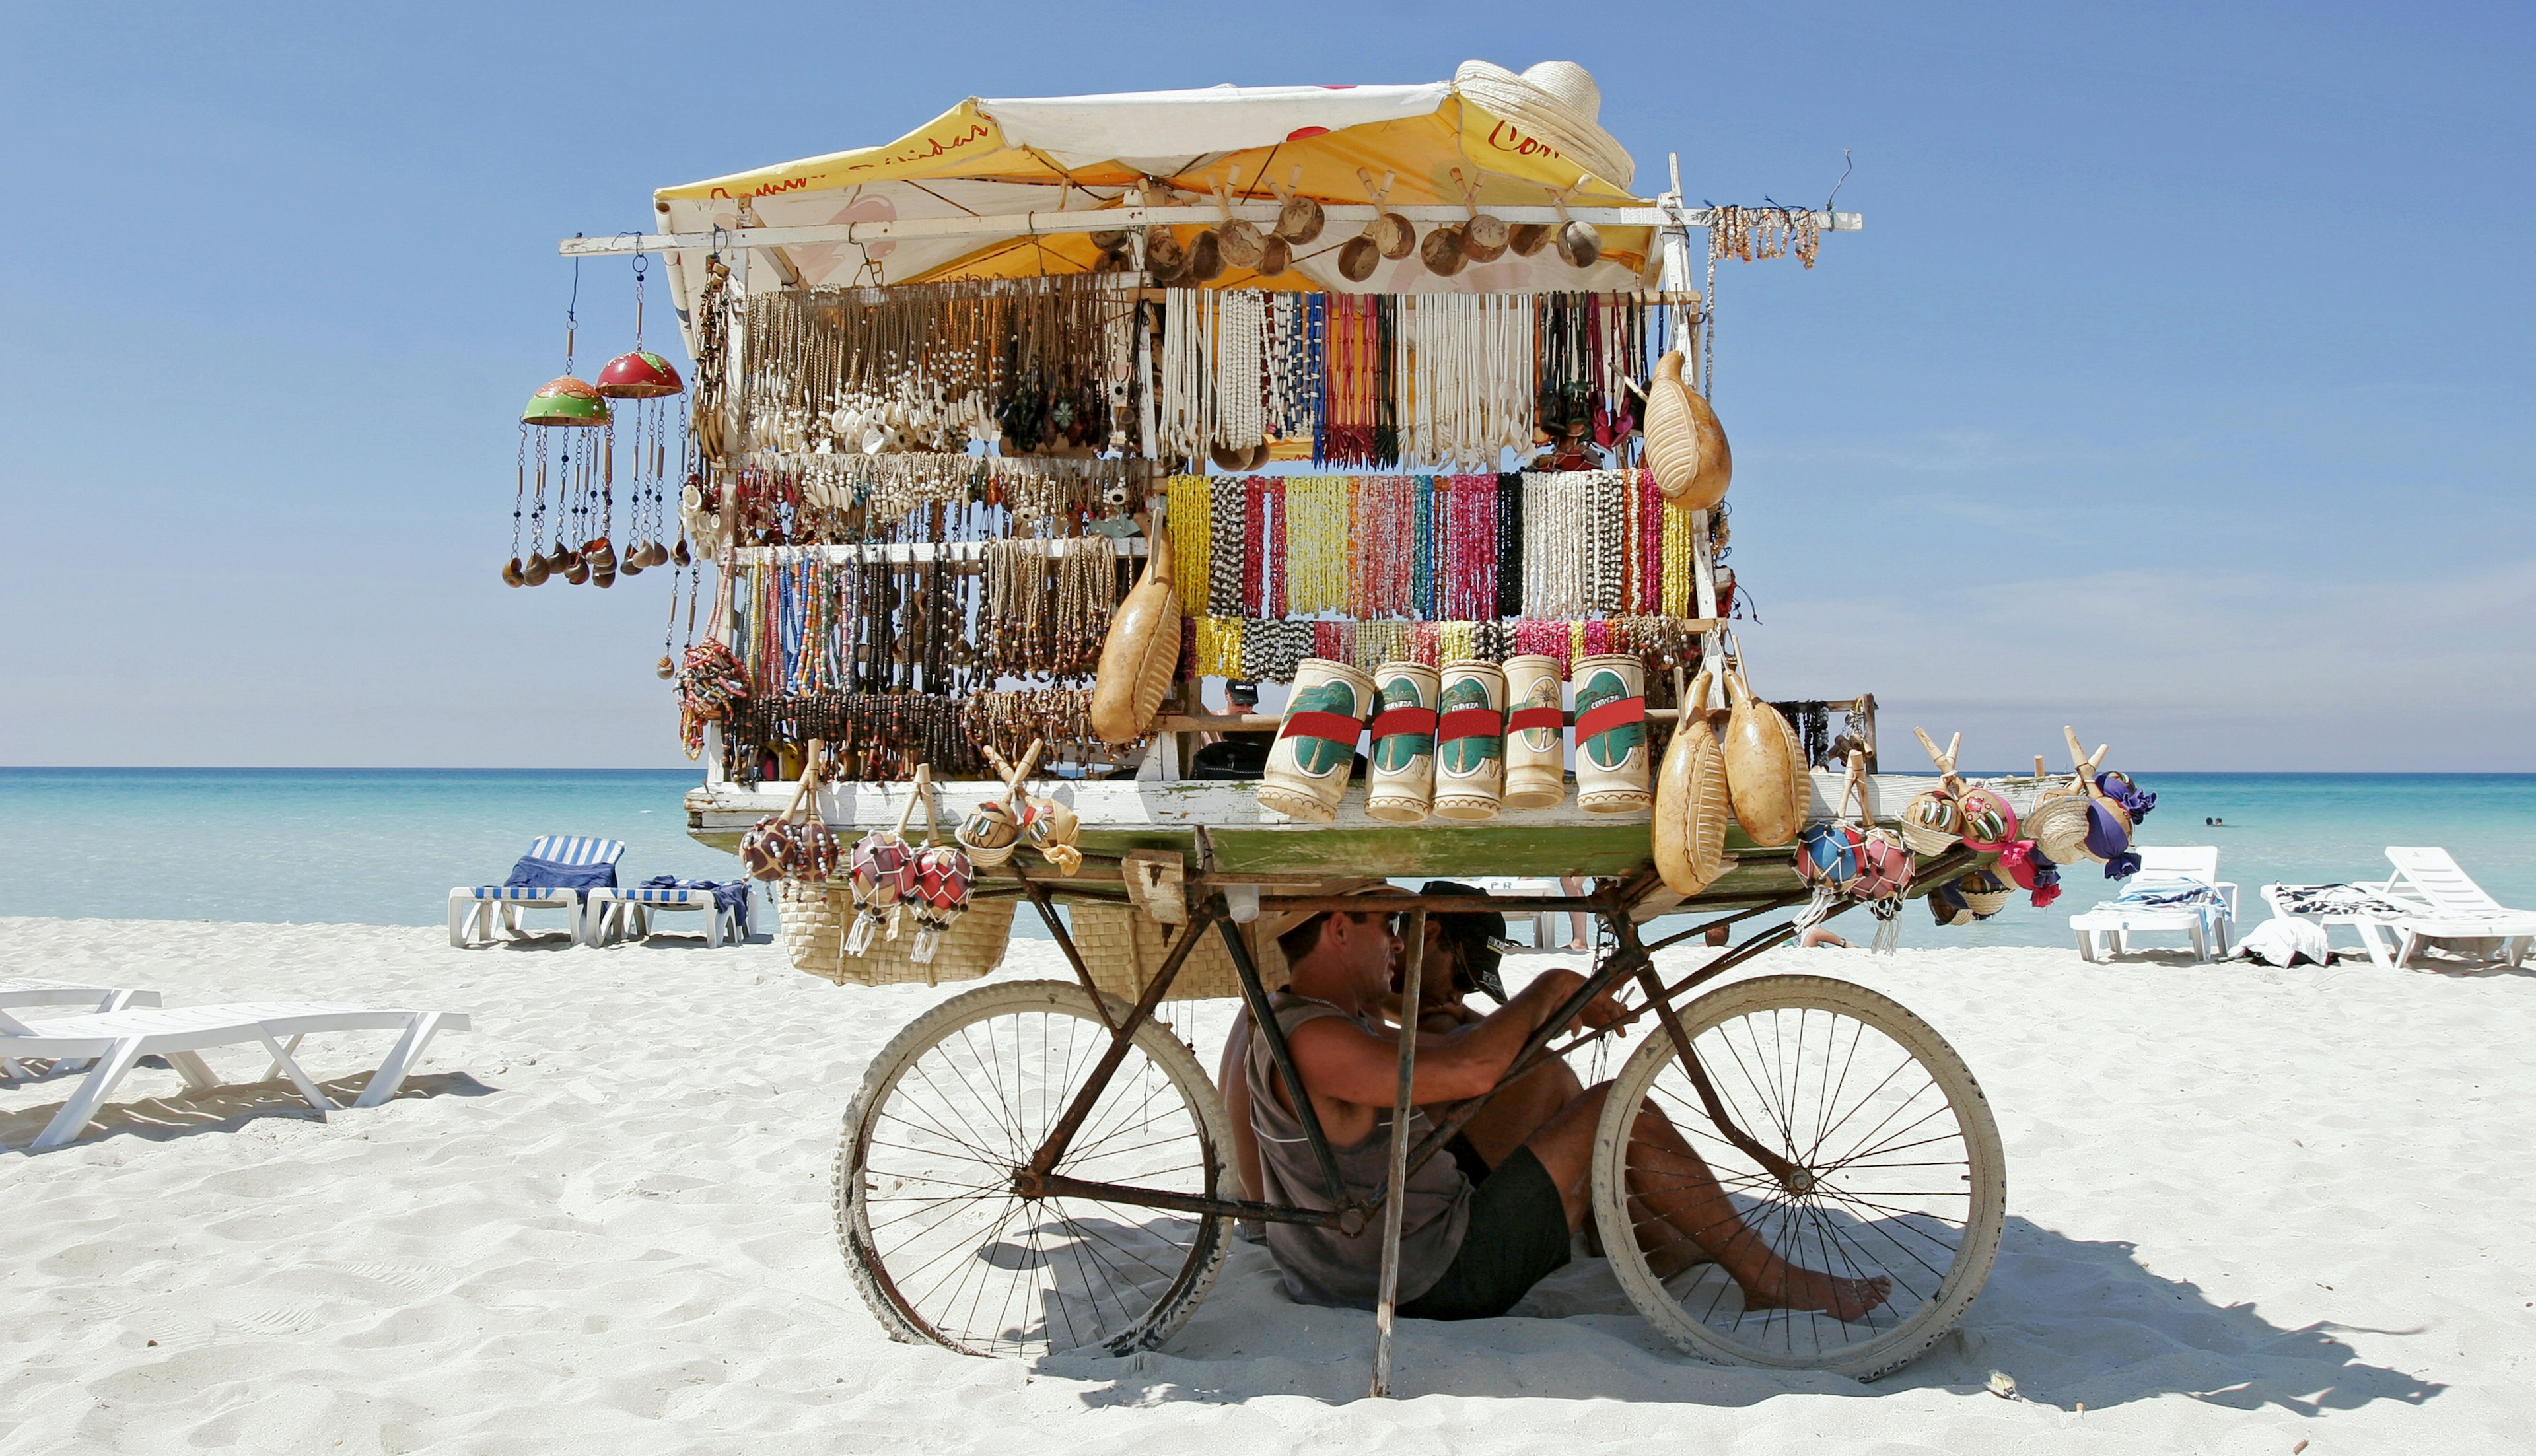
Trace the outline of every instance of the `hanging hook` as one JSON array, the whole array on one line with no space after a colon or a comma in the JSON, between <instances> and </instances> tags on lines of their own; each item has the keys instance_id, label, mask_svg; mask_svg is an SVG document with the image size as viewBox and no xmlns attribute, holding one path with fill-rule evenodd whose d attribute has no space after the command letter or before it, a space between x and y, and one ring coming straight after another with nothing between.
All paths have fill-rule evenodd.
<instances>
[{"instance_id":1,"label":"hanging hook","mask_svg":"<svg viewBox=\"0 0 2536 1456\"><path fill-rule=\"evenodd\" d=\"M1854 168L1854 162L1851 158L1851 150L1843 148L1844 169L1826 201L1824 212L1828 215L1832 213L1837 194Z\"/></svg>"},{"instance_id":2,"label":"hanging hook","mask_svg":"<svg viewBox=\"0 0 2536 1456\"><path fill-rule=\"evenodd\" d=\"M575 336L577 324L577 304L579 276L581 269L581 257L576 253L573 262L573 278L567 310L567 345L564 374L571 375L575 350ZM577 238L583 234L575 233Z\"/></svg>"}]
</instances>

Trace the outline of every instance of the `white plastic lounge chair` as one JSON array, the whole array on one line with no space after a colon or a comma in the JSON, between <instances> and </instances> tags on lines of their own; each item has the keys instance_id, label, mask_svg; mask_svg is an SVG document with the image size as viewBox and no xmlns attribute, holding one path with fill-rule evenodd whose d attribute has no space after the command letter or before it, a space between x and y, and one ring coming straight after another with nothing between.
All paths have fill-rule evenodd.
<instances>
[{"instance_id":1,"label":"white plastic lounge chair","mask_svg":"<svg viewBox=\"0 0 2536 1456\"><path fill-rule=\"evenodd\" d=\"M714 891L703 889L645 885L616 889L592 890L587 917L587 944L600 945L626 938L648 938L652 932L652 916L657 912L699 911L706 913L705 936L708 947L719 947L728 938L736 943L745 943L751 931L743 911L738 907L723 909Z\"/></svg>"},{"instance_id":2,"label":"white plastic lounge chair","mask_svg":"<svg viewBox=\"0 0 2536 1456\"><path fill-rule=\"evenodd\" d=\"M2414 901L2425 907L2424 913L2405 916L2392 923L2400 942L2394 958L2396 966L2407 966L2426 943L2441 940L2500 939L2503 959L2513 968L2522 966L2531 938L2536 938L2536 913L2504 908L2472 880L2443 849L2433 847L2388 847L2384 852L2396 870L2385 886L2389 898Z\"/></svg>"},{"instance_id":3,"label":"white plastic lounge chair","mask_svg":"<svg viewBox=\"0 0 2536 1456\"><path fill-rule=\"evenodd\" d=\"M2199 890L2217 894L2222 906L2157 906L2108 902L2069 918L2083 959L2094 963L2128 951L2128 935L2144 932L2182 932L2187 934L2197 959L2206 962L2229 955L2237 905L2238 885L2217 880L2219 850L2215 847L2141 847L2137 848L2142 866L2123 892L2125 897Z\"/></svg>"},{"instance_id":4,"label":"white plastic lounge chair","mask_svg":"<svg viewBox=\"0 0 2536 1456\"><path fill-rule=\"evenodd\" d=\"M433 1037L442 1031L470 1031L465 1013L371 1009L329 1002L223 1003L173 1009L131 1009L48 1020L21 1031L0 1031L0 1055L95 1059L95 1064L28 1152L40 1152L76 1140L108 1095L143 1055L159 1054L197 1091L222 1085L199 1055L200 1048L261 1043L273 1056L264 1078L284 1073L322 1117L332 1107L325 1094L291 1057L303 1036L316 1033L393 1029L402 1035L352 1106L370 1108L393 1096Z\"/></svg>"},{"instance_id":5,"label":"white plastic lounge chair","mask_svg":"<svg viewBox=\"0 0 2536 1456\"><path fill-rule=\"evenodd\" d=\"M2302 918L2330 932L2335 926L2348 926L2358 934L2364 952L2375 966L2392 969L2394 941L2391 926L2406 907L2387 897L2383 883L2359 882L2344 884L2313 885L2265 884L2258 891L2275 918Z\"/></svg>"},{"instance_id":6,"label":"white plastic lounge chair","mask_svg":"<svg viewBox=\"0 0 2536 1456\"><path fill-rule=\"evenodd\" d=\"M501 885L453 888L449 904L449 930L452 947L463 948L524 934L524 911L535 907L567 911L569 932L574 944L588 943L589 891ZM526 856L572 867L613 866L626 850L621 841L581 836L546 836L534 841Z\"/></svg>"},{"instance_id":7,"label":"white plastic lounge chair","mask_svg":"<svg viewBox=\"0 0 2536 1456\"><path fill-rule=\"evenodd\" d=\"M0 1034L28 1032L27 1024L10 1016L12 1011L54 1006L76 1006L87 1012L110 1012L132 1006L157 1007L160 999L158 991L32 982L0 982ZM31 1078L30 1070L8 1057L0 1056L0 1076L22 1081ZM52 1071L71 1069L63 1063L56 1062Z\"/></svg>"}]
</instances>

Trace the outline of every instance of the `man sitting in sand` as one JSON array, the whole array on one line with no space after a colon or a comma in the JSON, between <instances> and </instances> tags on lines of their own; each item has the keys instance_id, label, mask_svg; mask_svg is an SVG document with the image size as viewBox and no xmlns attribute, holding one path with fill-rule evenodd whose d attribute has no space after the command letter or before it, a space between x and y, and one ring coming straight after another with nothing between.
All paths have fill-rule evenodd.
<instances>
[{"instance_id":1,"label":"man sitting in sand","mask_svg":"<svg viewBox=\"0 0 2536 1456\"><path fill-rule=\"evenodd\" d=\"M1585 1089L1566 1066L1553 1061L1527 1075L1467 1127L1451 1152L1412 1171L1405 1194L1398 1311L1409 1318L1463 1319L1502 1315L1537 1282L1567 1262L1571 1235L1588 1222L1592 1148L1608 1083ZM1312 915L1277 936L1292 978L1270 1000L1350 1194L1367 1199L1387 1184L1391 1110L1397 1083L1397 1033L1379 1018L1402 953L1394 915L1371 911ZM1660 1112L1648 1108L1632 1129L1630 1184L1643 1213L1634 1232L1660 1277L1714 1260L1743 1288L1746 1307L1790 1307L1856 1319L1885 1301L1889 1280L1839 1278L1789 1263L1748 1232L1706 1165ZM1429 1128L1428 1116L1494 1089L1526 1040L1583 981L1574 971L1549 970L1489 1015L1468 1007L1454 985L1480 983L1469 925L1431 916L1420 986L1444 993L1423 1010L1414 1087L1413 1142ZM1226 1081L1245 1186L1266 1200L1309 1208L1332 1207L1317 1162L1264 1039L1248 1035L1245 1019L1227 1050ZM1272 1221L1265 1235L1291 1295L1301 1303L1370 1308L1377 1299L1381 1231L1378 1219L1356 1234ZM1608 996L1584 1008L1582 1022L1601 1027L1623 1014Z\"/></svg>"}]
</instances>

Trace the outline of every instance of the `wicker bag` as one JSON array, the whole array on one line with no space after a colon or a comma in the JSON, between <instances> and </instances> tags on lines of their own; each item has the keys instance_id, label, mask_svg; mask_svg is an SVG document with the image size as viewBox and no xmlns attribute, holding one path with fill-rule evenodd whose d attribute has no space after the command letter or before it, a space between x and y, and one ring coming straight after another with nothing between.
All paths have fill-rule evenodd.
<instances>
[{"instance_id":1,"label":"wicker bag","mask_svg":"<svg viewBox=\"0 0 2536 1456\"><path fill-rule=\"evenodd\" d=\"M1997 914L2004 909L2012 895L2014 887L1998 874L1988 870L1980 870L1966 876L1958 885L1965 903L1975 916L1985 918Z\"/></svg>"},{"instance_id":2,"label":"wicker bag","mask_svg":"<svg viewBox=\"0 0 2536 1456\"><path fill-rule=\"evenodd\" d=\"M848 954L844 944L856 914L848 885L784 881L777 888L782 942L793 969L839 983L873 985L919 983L930 985L982 978L1003 961L1017 905L1009 898L979 900L942 932L930 963L914 962L915 934L877 942L861 957Z\"/></svg>"}]
</instances>

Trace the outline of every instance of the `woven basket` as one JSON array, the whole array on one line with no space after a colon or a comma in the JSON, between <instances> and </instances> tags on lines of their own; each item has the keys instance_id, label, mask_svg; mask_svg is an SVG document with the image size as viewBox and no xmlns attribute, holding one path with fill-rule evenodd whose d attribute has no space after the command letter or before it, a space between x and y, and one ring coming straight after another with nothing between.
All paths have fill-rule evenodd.
<instances>
[{"instance_id":1,"label":"woven basket","mask_svg":"<svg viewBox=\"0 0 2536 1456\"><path fill-rule=\"evenodd\" d=\"M914 983L933 984L983 978L1003 961L1017 902L1007 898L979 900L942 934L931 963L919 965L911 960L917 932L912 913L902 914L899 938L877 940L863 956L848 955L843 946L856 915L850 887L843 881L823 885L785 880L776 886L784 948L794 969L839 983L874 985Z\"/></svg>"},{"instance_id":2,"label":"woven basket","mask_svg":"<svg viewBox=\"0 0 2536 1456\"><path fill-rule=\"evenodd\" d=\"M1976 916L1986 918L1997 915L2005 908L2013 892L2013 887L1997 874L1985 870L1968 875L1958 884L1966 905Z\"/></svg>"},{"instance_id":3,"label":"woven basket","mask_svg":"<svg viewBox=\"0 0 2536 1456\"><path fill-rule=\"evenodd\" d=\"M2041 791L2023 823L2023 832L2046 857L2058 864L2073 863L2083 855L2084 841L2089 827L2088 796L2073 782Z\"/></svg>"},{"instance_id":4,"label":"woven basket","mask_svg":"<svg viewBox=\"0 0 2536 1456\"><path fill-rule=\"evenodd\" d=\"M1185 926L1164 924L1132 907L1076 903L1069 907L1070 933L1097 986L1131 1003L1139 998ZM1192 950L1164 998L1168 1001L1237 997L1241 994L1237 974L1219 931L1210 928ZM1272 991L1282 987L1289 977L1285 959L1273 940L1262 941L1247 927L1241 928L1265 986Z\"/></svg>"}]
</instances>

